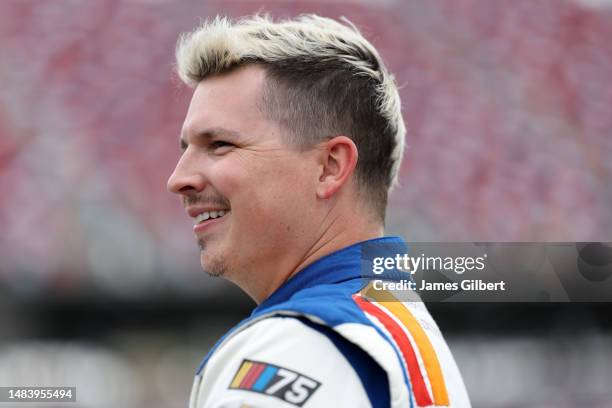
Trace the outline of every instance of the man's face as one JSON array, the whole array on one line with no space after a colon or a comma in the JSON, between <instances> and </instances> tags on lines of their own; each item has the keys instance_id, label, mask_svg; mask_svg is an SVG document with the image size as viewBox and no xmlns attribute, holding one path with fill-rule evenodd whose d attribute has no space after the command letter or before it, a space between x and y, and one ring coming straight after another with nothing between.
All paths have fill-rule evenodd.
<instances>
[{"instance_id":1,"label":"man's face","mask_svg":"<svg viewBox=\"0 0 612 408\"><path fill-rule=\"evenodd\" d=\"M195 89L181 133L181 144L184 151L168 183L169 190L180 195L188 213L194 220L194 234L201 248L201 263L204 270L213 275L223 275L241 285L266 276L261 273L272 273L274 268L295 266L282 264L284 256L307 251L310 244L308 232L313 220L309 219L316 202L315 188L317 165L314 149L301 152L285 143L282 127L264 117L260 110L262 89L266 77L263 69L256 66L249 66L203 80Z\"/></svg>"}]
</instances>

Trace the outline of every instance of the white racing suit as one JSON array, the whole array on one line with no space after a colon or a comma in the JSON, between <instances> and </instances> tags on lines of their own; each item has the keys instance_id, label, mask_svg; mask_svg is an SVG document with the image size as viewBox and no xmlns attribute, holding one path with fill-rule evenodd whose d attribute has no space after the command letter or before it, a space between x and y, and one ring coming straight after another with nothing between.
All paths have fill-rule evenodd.
<instances>
[{"instance_id":1,"label":"white racing suit","mask_svg":"<svg viewBox=\"0 0 612 408\"><path fill-rule=\"evenodd\" d=\"M300 407L359 408L363 407L400 408L433 406L470 408L469 399L460 373L440 331L422 302L398 302L387 292L373 289L371 283L375 277L369 270L362 271L361 243L343 249L318 260L295 275L252 312L251 316L232 329L215 345L198 368L189 403L189 408ZM406 248L401 238L387 237L364 242L370 245L395 245Z\"/></svg>"}]
</instances>

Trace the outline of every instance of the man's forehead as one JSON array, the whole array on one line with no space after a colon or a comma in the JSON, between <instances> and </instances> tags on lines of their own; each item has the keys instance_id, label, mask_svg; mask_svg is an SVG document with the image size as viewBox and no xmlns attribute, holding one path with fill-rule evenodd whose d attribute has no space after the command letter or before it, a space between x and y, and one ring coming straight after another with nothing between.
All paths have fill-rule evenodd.
<instances>
[{"instance_id":1,"label":"man's forehead","mask_svg":"<svg viewBox=\"0 0 612 408\"><path fill-rule=\"evenodd\" d=\"M212 76L201 81L195 88L183 126L183 133L204 124L208 127L229 127L217 122L260 119L262 117L261 106L265 73L262 67L251 65L232 70L228 72Z\"/></svg>"},{"instance_id":2,"label":"man's forehead","mask_svg":"<svg viewBox=\"0 0 612 408\"><path fill-rule=\"evenodd\" d=\"M263 92L266 75L265 71L262 67L255 65L247 65L247 66L236 68L227 72L210 76L199 82L195 89L192 99L192 103L201 101L199 100L207 101L219 99L224 100L231 100L234 104L238 99L256 101L260 99Z\"/></svg>"}]
</instances>

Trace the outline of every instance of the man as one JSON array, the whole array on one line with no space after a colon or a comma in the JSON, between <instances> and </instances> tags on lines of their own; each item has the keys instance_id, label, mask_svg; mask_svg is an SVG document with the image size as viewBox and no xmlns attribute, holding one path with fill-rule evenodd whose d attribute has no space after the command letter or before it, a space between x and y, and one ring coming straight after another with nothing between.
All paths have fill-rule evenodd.
<instances>
[{"instance_id":1,"label":"man","mask_svg":"<svg viewBox=\"0 0 612 408\"><path fill-rule=\"evenodd\" d=\"M249 407L351 407L470 406L463 382L445 342L422 303L404 304L390 300L391 294L374 292L368 283L372 276L360 270L362 245L401 245L399 238L383 238L387 193L396 179L402 155L405 130L396 85L373 46L352 26L314 15L277 23L266 17L256 16L235 22L216 17L180 39L177 48L177 69L182 80L195 88L179 140L183 151L167 188L180 196L188 214L194 219L194 233L201 249L201 267L211 275L224 277L238 285L259 304L250 316L221 339L198 368L190 401L192 408Z\"/></svg>"}]
</instances>

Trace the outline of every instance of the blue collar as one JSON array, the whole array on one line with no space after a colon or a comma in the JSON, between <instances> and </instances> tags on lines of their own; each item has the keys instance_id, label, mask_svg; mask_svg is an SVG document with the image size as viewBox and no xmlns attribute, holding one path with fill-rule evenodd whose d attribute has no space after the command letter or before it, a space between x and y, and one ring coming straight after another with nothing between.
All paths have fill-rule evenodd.
<instances>
[{"instance_id":1,"label":"blue collar","mask_svg":"<svg viewBox=\"0 0 612 408\"><path fill-rule=\"evenodd\" d=\"M251 316L259 313L289 299L296 293L302 290L319 285L337 283L357 278L375 277L370 268L362 268L362 261L367 261L363 259L362 248L364 244L369 248L373 248L378 257L385 253L401 251L406 251L407 245L401 237L381 237L357 243L320 258L299 272L282 285L257 307L252 311ZM383 245L369 245L367 244L385 244Z\"/></svg>"}]
</instances>

